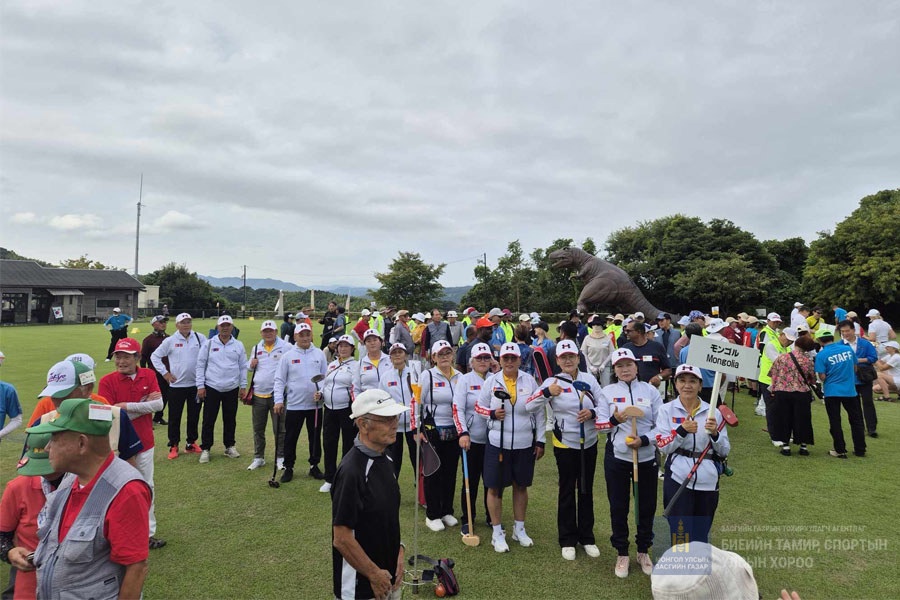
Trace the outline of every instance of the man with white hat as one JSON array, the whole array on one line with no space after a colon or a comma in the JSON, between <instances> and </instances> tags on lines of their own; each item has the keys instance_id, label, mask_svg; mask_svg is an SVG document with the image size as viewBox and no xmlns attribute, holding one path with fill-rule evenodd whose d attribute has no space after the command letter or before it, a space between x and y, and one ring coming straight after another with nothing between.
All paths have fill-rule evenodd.
<instances>
[{"instance_id":1,"label":"man with white hat","mask_svg":"<svg viewBox=\"0 0 900 600\"><path fill-rule=\"evenodd\" d=\"M207 343L205 338L192 330L192 316L187 313L179 313L175 319L176 333L164 339L158 348L152 353L150 358L154 369L164 377L170 386L168 403L169 413L168 433L169 459L176 459L178 455L178 446L180 442L182 413L187 405L186 443L185 452L200 454L201 450L195 442L199 436L198 428L201 409L201 403L197 397L196 376L196 367L198 355Z\"/></svg>"},{"instance_id":2,"label":"man with white hat","mask_svg":"<svg viewBox=\"0 0 900 600\"><path fill-rule=\"evenodd\" d=\"M354 420L359 432L352 449L344 456L336 473L332 490L332 531L333 597L338 598L373 598L397 600L401 597L405 560L405 548L401 541L399 516L400 490L391 461L384 452L396 439L399 416L410 409L396 402L385 390L371 389L357 396L353 403L350 418Z\"/></svg>"},{"instance_id":3,"label":"man with white hat","mask_svg":"<svg viewBox=\"0 0 900 600\"><path fill-rule=\"evenodd\" d=\"M242 343L232 336L233 322L231 316L223 315L217 321L218 334L208 341L205 350L198 355L196 369L197 397L204 401L200 463L208 463L210 459L209 452L214 442L214 428L221 405L223 421L223 440L225 447L225 456L237 459L240 455L235 446L236 418L238 406L238 394L246 389L248 364L246 351Z\"/></svg>"},{"instance_id":4,"label":"man with white hat","mask_svg":"<svg viewBox=\"0 0 900 600\"><path fill-rule=\"evenodd\" d=\"M458 321L458 315L456 311L452 310L447 312L447 325L449 326L451 338L450 342L453 347L458 347L461 342L465 342L464 335L464 331L465 329L462 322Z\"/></svg>"},{"instance_id":5,"label":"man with white hat","mask_svg":"<svg viewBox=\"0 0 900 600\"><path fill-rule=\"evenodd\" d=\"M267 319L260 325L261 339L250 351L249 369L253 371L252 382L252 421L254 444L254 458L247 470L254 470L265 465L266 429L270 413L272 418L276 460L278 468L283 468L283 454L285 431L284 421L276 418L274 412L274 386L275 372L282 358L292 346L279 337L276 322Z\"/></svg>"},{"instance_id":6,"label":"man with white hat","mask_svg":"<svg viewBox=\"0 0 900 600\"><path fill-rule=\"evenodd\" d=\"M111 339L106 359L106 362L110 362L115 345L117 341L127 336L128 326L133 320L132 317L121 312L120 308L117 307L113 309L112 313L104 323L104 326L110 331Z\"/></svg>"},{"instance_id":7,"label":"man with white hat","mask_svg":"<svg viewBox=\"0 0 900 600\"><path fill-rule=\"evenodd\" d=\"M884 345L887 341L896 339L896 334L890 324L885 321L878 310L874 309L870 309L865 316L871 320L867 332L867 339L875 345L879 358L882 358L886 353Z\"/></svg>"},{"instance_id":8,"label":"man with white hat","mask_svg":"<svg viewBox=\"0 0 900 600\"><path fill-rule=\"evenodd\" d=\"M756 346L760 351L760 371L758 379L759 400L754 413L759 416L766 416L767 405L771 402L771 395L768 390L771 380L769 373L772 364L779 354L786 352L787 348L780 343L778 330L782 325L782 318L777 312L769 312L766 318L766 324L759 332L756 339Z\"/></svg>"},{"instance_id":9,"label":"man with white hat","mask_svg":"<svg viewBox=\"0 0 900 600\"><path fill-rule=\"evenodd\" d=\"M22 408L15 387L6 382L0 381L0 440L21 425L22 419ZM6 356L0 351L0 365L1 367ZM11 420L4 425L7 418Z\"/></svg>"},{"instance_id":10,"label":"man with white hat","mask_svg":"<svg viewBox=\"0 0 900 600\"><path fill-rule=\"evenodd\" d=\"M162 425L168 425L163 416L163 411L167 403L169 387L168 383L161 373L152 368L151 355L162 343L168 335L166 331L168 321L168 317L161 315L157 315L151 319L152 332L142 340L140 358L140 368L151 368L156 375L157 383L162 394L163 408L154 415L153 422Z\"/></svg>"},{"instance_id":11,"label":"man with white hat","mask_svg":"<svg viewBox=\"0 0 900 600\"><path fill-rule=\"evenodd\" d=\"M370 329L371 316L371 312L369 309L363 308L360 314L360 318L351 330L351 334L356 338L356 342L361 345L363 342L363 337L365 332Z\"/></svg>"}]
</instances>

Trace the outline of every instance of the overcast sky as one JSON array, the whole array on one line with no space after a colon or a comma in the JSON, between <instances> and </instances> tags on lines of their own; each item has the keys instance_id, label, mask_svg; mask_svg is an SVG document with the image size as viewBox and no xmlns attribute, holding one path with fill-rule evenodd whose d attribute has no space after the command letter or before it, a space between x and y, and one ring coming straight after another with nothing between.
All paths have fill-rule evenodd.
<instances>
[{"instance_id":1,"label":"overcast sky","mask_svg":"<svg viewBox=\"0 0 900 600\"><path fill-rule=\"evenodd\" d=\"M514 238L529 251L563 237L603 241L616 229L672 213L727 218L763 239L801 236L809 241L847 216L865 195L900 185L900 2L790 1L786 2L425 2L37 2L3 1L0 17L0 108L2 112L0 245L51 262L81 255L133 271L135 222L141 172L144 176L140 271L146 273L174 260L202 274L237 277L246 263L249 277L272 277L310 286L338 283L370 286L400 250L419 252L428 263L449 262L442 284L470 285L477 256L486 253L491 267Z\"/></svg>"}]
</instances>

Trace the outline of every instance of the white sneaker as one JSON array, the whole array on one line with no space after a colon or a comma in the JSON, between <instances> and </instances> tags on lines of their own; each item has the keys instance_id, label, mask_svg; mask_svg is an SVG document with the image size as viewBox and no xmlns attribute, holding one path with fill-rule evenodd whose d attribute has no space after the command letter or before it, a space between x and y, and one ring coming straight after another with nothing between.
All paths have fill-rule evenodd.
<instances>
[{"instance_id":1,"label":"white sneaker","mask_svg":"<svg viewBox=\"0 0 900 600\"><path fill-rule=\"evenodd\" d=\"M458 520L452 515L443 515L440 520L442 521L445 526L449 527L453 527L458 525Z\"/></svg>"},{"instance_id":2,"label":"white sneaker","mask_svg":"<svg viewBox=\"0 0 900 600\"><path fill-rule=\"evenodd\" d=\"M238 452L234 446L233 446L226 448L224 454L226 457L233 458L239 458L240 456L239 452Z\"/></svg>"},{"instance_id":3,"label":"white sneaker","mask_svg":"<svg viewBox=\"0 0 900 600\"><path fill-rule=\"evenodd\" d=\"M576 558L576 551L575 547L562 547L561 554L562 552L562 556L565 560L574 561Z\"/></svg>"},{"instance_id":4,"label":"white sneaker","mask_svg":"<svg viewBox=\"0 0 900 600\"><path fill-rule=\"evenodd\" d=\"M111 362L111 359L107 358L104 362Z\"/></svg>"},{"instance_id":5,"label":"white sneaker","mask_svg":"<svg viewBox=\"0 0 900 600\"><path fill-rule=\"evenodd\" d=\"M202 464L209 463L210 461L210 455L208 450L202 450L199 459L199 463Z\"/></svg>"},{"instance_id":6,"label":"white sneaker","mask_svg":"<svg viewBox=\"0 0 900 600\"><path fill-rule=\"evenodd\" d=\"M510 550L505 538L505 534L501 534L492 536L491 544L496 552L501 553L508 552Z\"/></svg>"},{"instance_id":7,"label":"white sneaker","mask_svg":"<svg viewBox=\"0 0 900 600\"><path fill-rule=\"evenodd\" d=\"M266 463L265 459L259 458L254 458L250 465L247 468L247 470L255 470L265 465Z\"/></svg>"},{"instance_id":8,"label":"white sneaker","mask_svg":"<svg viewBox=\"0 0 900 600\"><path fill-rule=\"evenodd\" d=\"M527 534L523 528L522 530L518 531L514 531L512 535L512 539L519 542L521 546L526 547L530 547L534 545L533 540Z\"/></svg>"},{"instance_id":9,"label":"white sneaker","mask_svg":"<svg viewBox=\"0 0 900 600\"><path fill-rule=\"evenodd\" d=\"M652 574L653 570L653 565L652 561L647 553L637 553L636 559L644 574L648 576Z\"/></svg>"},{"instance_id":10,"label":"white sneaker","mask_svg":"<svg viewBox=\"0 0 900 600\"><path fill-rule=\"evenodd\" d=\"M285 468L284 463L284 459L283 457L279 457L276 461L276 465L278 470L284 470Z\"/></svg>"},{"instance_id":11,"label":"white sneaker","mask_svg":"<svg viewBox=\"0 0 900 600\"><path fill-rule=\"evenodd\" d=\"M762 416L765 417L766 415L766 410L764 405L758 405L755 410L755 414L758 416Z\"/></svg>"},{"instance_id":12,"label":"white sneaker","mask_svg":"<svg viewBox=\"0 0 900 600\"><path fill-rule=\"evenodd\" d=\"M318 491L324 493L329 493L333 484L326 482L324 482L320 487Z\"/></svg>"},{"instance_id":13,"label":"white sneaker","mask_svg":"<svg viewBox=\"0 0 900 600\"><path fill-rule=\"evenodd\" d=\"M773 446L777 447L781 447L784 445L782 441L774 440L772 442Z\"/></svg>"},{"instance_id":14,"label":"white sneaker","mask_svg":"<svg viewBox=\"0 0 900 600\"><path fill-rule=\"evenodd\" d=\"M426 517L425 522L426 526L431 530L437 532L444 530L445 526L441 519L437 519L431 520Z\"/></svg>"},{"instance_id":15,"label":"white sneaker","mask_svg":"<svg viewBox=\"0 0 900 600\"><path fill-rule=\"evenodd\" d=\"M584 552L590 557L595 558L600 557L600 552L598 547L593 544L583 545Z\"/></svg>"},{"instance_id":16,"label":"white sneaker","mask_svg":"<svg viewBox=\"0 0 900 600\"><path fill-rule=\"evenodd\" d=\"M627 578L629 571L629 556L618 556L616 562L614 571L616 576L620 578Z\"/></svg>"}]
</instances>

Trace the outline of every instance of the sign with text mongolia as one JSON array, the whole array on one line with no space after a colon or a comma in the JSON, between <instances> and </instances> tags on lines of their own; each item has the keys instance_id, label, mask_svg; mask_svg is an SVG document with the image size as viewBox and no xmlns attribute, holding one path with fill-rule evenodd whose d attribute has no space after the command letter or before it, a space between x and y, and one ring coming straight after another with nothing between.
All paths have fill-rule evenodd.
<instances>
[{"instance_id":1,"label":"sign with text mongolia","mask_svg":"<svg viewBox=\"0 0 900 600\"><path fill-rule=\"evenodd\" d=\"M720 339L714 339L694 335L691 339L686 363L701 368L755 380L758 376L760 352L756 349L730 343Z\"/></svg>"}]
</instances>

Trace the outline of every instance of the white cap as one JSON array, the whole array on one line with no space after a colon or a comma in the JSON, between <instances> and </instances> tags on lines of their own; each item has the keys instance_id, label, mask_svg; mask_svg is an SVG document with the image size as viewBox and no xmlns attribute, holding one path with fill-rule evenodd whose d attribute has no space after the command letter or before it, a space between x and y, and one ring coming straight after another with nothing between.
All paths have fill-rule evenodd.
<instances>
[{"instance_id":1,"label":"white cap","mask_svg":"<svg viewBox=\"0 0 900 600\"><path fill-rule=\"evenodd\" d=\"M95 382L94 372L84 362L74 362L67 359L52 366L47 375L47 385L40 393L38 397L48 396L62 398L71 393L75 388Z\"/></svg>"},{"instance_id":2,"label":"white cap","mask_svg":"<svg viewBox=\"0 0 900 600\"><path fill-rule=\"evenodd\" d=\"M681 326L685 326L689 324L690 320L688 316L684 314L677 322L677 324Z\"/></svg>"},{"instance_id":3,"label":"white cap","mask_svg":"<svg viewBox=\"0 0 900 600\"><path fill-rule=\"evenodd\" d=\"M631 350L627 349L619 349L614 351L612 355L612 364L614 365L622 360L627 360L636 361L635 357Z\"/></svg>"},{"instance_id":4,"label":"white cap","mask_svg":"<svg viewBox=\"0 0 900 600\"><path fill-rule=\"evenodd\" d=\"M407 349L405 345L402 343L399 342L392 344L389 350L389 354L393 353L396 350L401 350L405 353L407 353Z\"/></svg>"},{"instance_id":5,"label":"white cap","mask_svg":"<svg viewBox=\"0 0 900 600\"><path fill-rule=\"evenodd\" d=\"M349 335L345 334L337 338L336 341L338 345L342 343L348 343L353 349L356 346L354 338Z\"/></svg>"},{"instance_id":6,"label":"white cap","mask_svg":"<svg viewBox=\"0 0 900 600\"><path fill-rule=\"evenodd\" d=\"M682 374L686 373L692 375L702 380L702 376L701 372L699 368L692 365L687 364L683 364L678 366L675 373L675 378L679 377Z\"/></svg>"},{"instance_id":7,"label":"white cap","mask_svg":"<svg viewBox=\"0 0 900 600\"><path fill-rule=\"evenodd\" d=\"M218 319L217 323L217 327L218 325L227 324L232 324L233 326L233 321L231 317L228 315L223 315Z\"/></svg>"},{"instance_id":8,"label":"white cap","mask_svg":"<svg viewBox=\"0 0 900 600\"><path fill-rule=\"evenodd\" d=\"M364 342L367 338L368 338L373 336L383 340L383 338L381 334L375 329L371 329L371 328L366 330L362 338Z\"/></svg>"},{"instance_id":9,"label":"white cap","mask_svg":"<svg viewBox=\"0 0 900 600\"><path fill-rule=\"evenodd\" d=\"M488 314L489 317L500 316L504 315L501 309L495 307L490 310Z\"/></svg>"},{"instance_id":10,"label":"white cap","mask_svg":"<svg viewBox=\"0 0 900 600\"><path fill-rule=\"evenodd\" d=\"M518 344L512 343L505 343L501 346L500 353L500 357L511 355L521 357L521 352L519 348Z\"/></svg>"},{"instance_id":11,"label":"white cap","mask_svg":"<svg viewBox=\"0 0 900 600\"><path fill-rule=\"evenodd\" d=\"M707 325L707 331L710 333L716 333L722 330L727 326L726 322L719 318L712 318Z\"/></svg>"},{"instance_id":12,"label":"white cap","mask_svg":"<svg viewBox=\"0 0 900 600\"><path fill-rule=\"evenodd\" d=\"M115 313L121 312L120 309L121 308L115 307L113 310L114 314Z\"/></svg>"},{"instance_id":13,"label":"white cap","mask_svg":"<svg viewBox=\"0 0 900 600\"><path fill-rule=\"evenodd\" d=\"M77 353L69 355L64 360L75 362L81 362L88 366L91 370L95 368L95 363L94 359L90 356L84 353Z\"/></svg>"},{"instance_id":14,"label":"white cap","mask_svg":"<svg viewBox=\"0 0 900 600\"><path fill-rule=\"evenodd\" d=\"M868 318L876 317L880 317L881 316L879 311L875 309L871 309L864 315Z\"/></svg>"},{"instance_id":15,"label":"white cap","mask_svg":"<svg viewBox=\"0 0 900 600\"><path fill-rule=\"evenodd\" d=\"M379 311L376 310L371 313L371 316L377 318L381 316Z\"/></svg>"},{"instance_id":16,"label":"white cap","mask_svg":"<svg viewBox=\"0 0 900 600\"><path fill-rule=\"evenodd\" d=\"M188 320L192 319L191 315L188 313L184 312L179 314L178 314L175 319L176 324L184 320Z\"/></svg>"},{"instance_id":17,"label":"white cap","mask_svg":"<svg viewBox=\"0 0 900 600\"><path fill-rule=\"evenodd\" d=\"M773 321L782 322L782 319L778 313L774 312L770 312L766 317L767 321Z\"/></svg>"},{"instance_id":18,"label":"white cap","mask_svg":"<svg viewBox=\"0 0 900 600\"><path fill-rule=\"evenodd\" d=\"M379 416L390 417L399 415L409 410L409 408L395 401L389 393L383 390L377 389L369 389L356 396L352 404L352 411L350 418L355 419L368 414Z\"/></svg>"},{"instance_id":19,"label":"white cap","mask_svg":"<svg viewBox=\"0 0 900 600\"><path fill-rule=\"evenodd\" d=\"M418 312L412 315L413 320L421 322L425 322L425 317L423 313Z\"/></svg>"},{"instance_id":20,"label":"white cap","mask_svg":"<svg viewBox=\"0 0 900 600\"><path fill-rule=\"evenodd\" d=\"M658 560L651 576L651 588L653 600L709 600L727 598L731 600L757 600L760 596L751 566L738 554L722 550L703 542L689 541L689 551L678 550L674 547L666 551Z\"/></svg>"},{"instance_id":21,"label":"white cap","mask_svg":"<svg viewBox=\"0 0 900 600\"><path fill-rule=\"evenodd\" d=\"M452 349L450 343L445 340L438 340L432 345L431 350L431 354L434 355L438 354L441 350L446 349Z\"/></svg>"},{"instance_id":22,"label":"white cap","mask_svg":"<svg viewBox=\"0 0 900 600\"><path fill-rule=\"evenodd\" d=\"M361 316L370 316L371 314L370 310L365 308L360 312Z\"/></svg>"},{"instance_id":23,"label":"white cap","mask_svg":"<svg viewBox=\"0 0 900 600\"><path fill-rule=\"evenodd\" d=\"M300 333L306 331L312 332L311 326L304 322L302 322L295 325L294 330L294 334Z\"/></svg>"},{"instance_id":24,"label":"white cap","mask_svg":"<svg viewBox=\"0 0 900 600\"><path fill-rule=\"evenodd\" d=\"M646 317L645 316L643 312L637 311L639 312L634 313L634 318L637 319L643 319Z\"/></svg>"},{"instance_id":25,"label":"white cap","mask_svg":"<svg viewBox=\"0 0 900 600\"><path fill-rule=\"evenodd\" d=\"M529 322L532 320L531 319L530 315L524 313L519 315L518 320L520 322Z\"/></svg>"},{"instance_id":26,"label":"white cap","mask_svg":"<svg viewBox=\"0 0 900 600\"><path fill-rule=\"evenodd\" d=\"M809 332L810 330L808 325L806 324L798 324L795 328L796 332L798 335L803 332Z\"/></svg>"},{"instance_id":27,"label":"white cap","mask_svg":"<svg viewBox=\"0 0 900 600\"><path fill-rule=\"evenodd\" d=\"M886 348L890 347L896 349L896 350L900 350L900 344L896 341L893 340L886 342L882 345Z\"/></svg>"},{"instance_id":28,"label":"white cap","mask_svg":"<svg viewBox=\"0 0 900 600\"><path fill-rule=\"evenodd\" d=\"M261 324L260 331L266 330L267 329L278 330L278 326L276 324L273 320L266 320Z\"/></svg>"},{"instance_id":29,"label":"white cap","mask_svg":"<svg viewBox=\"0 0 900 600\"><path fill-rule=\"evenodd\" d=\"M801 302L795 302L793 306L795 307L793 308L799 308L803 306L803 303Z\"/></svg>"},{"instance_id":30,"label":"white cap","mask_svg":"<svg viewBox=\"0 0 900 600\"><path fill-rule=\"evenodd\" d=\"M164 322L168 321L168 317L167 317L163 315L156 315L150 321L151 325L156 323L159 322Z\"/></svg>"},{"instance_id":31,"label":"white cap","mask_svg":"<svg viewBox=\"0 0 900 600\"><path fill-rule=\"evenodd\" d=\"M307 316L303 311L298 311L294 316L295 319L304 319L308 318L308 314Z\"/></svg>"},{"instance_id":32,"label":"white cap","mask_svg":"<svg viewBox=\"0 0 900 600\"><path fill-rule=\"evenodd\" d=\"M470 356L475 357L487 355L490 356L492 353L490 348L487 344L483 343L478 343L473 345L471 351Z\"/></svg>"},{"instance_id":33,"label":"white cap","mask_svg":"<svg viewBox=\"0 0 900 600\"><path fill-rule=\"evenodd\" d=\"M797 330L791 327L787 327L782 330L782 332L788 340L792 341L796 341L798 334Z\"/></svg>"},{"instance_id":34,"label":"white cap","mask_svg":"<svg viewBox=\"0 0 900 600\"><path fill-rule=\"evenodd\" d=\"M455 310L451 310L447 312L447 316L448 318L453 317L455 318L459 316Z\"/></svg>"},{"instance_id":35,"label":"white cap","mask_svg":"<svg viewBox=\"0 0 900 600\"><path fill-rule=\"evenodd\" d=\"M560 341L557 343L555 352L557 357L561 356L565 354L573 354L578 355L578 349L575 343L571 340L566 339Z\"/></svg>"}]
</instances>

